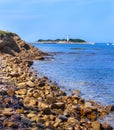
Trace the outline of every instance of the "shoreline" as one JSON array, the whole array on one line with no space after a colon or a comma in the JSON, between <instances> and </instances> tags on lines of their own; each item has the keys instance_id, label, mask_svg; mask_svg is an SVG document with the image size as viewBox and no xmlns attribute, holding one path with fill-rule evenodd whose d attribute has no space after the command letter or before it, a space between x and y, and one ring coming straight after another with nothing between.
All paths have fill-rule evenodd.
<instances>
[{"instance_id":1,"label":"shoreline","mask_svg":"<svg viewBox=\"0 0 114 130\"><path fill-rule=\"evenodd\" d=\"M27 125L30 129L31 130L33 128L32 122L36 122L39 123L39 121L43 128L45 128L53 125L53 129L58 128L64 128L64 126L60 127L62 124L70 124L70 126L73 122L73 128L75 126L74 124L77 122L80 124L81 120L85 123L84 128L93 128L102 124L98 121L96 121L98 117L109 113L111 108L111 106L101 106L91 101L86 101L79 96L77 91L74 95L69 96L65 95L67 94L61 90L60 89L57 85L51 82L47 77L37 78L35 73L34 72L29 70L29 66L28 68L29 62L28 63L25 61L22 62L19 57L12 58L7 58L3 61L5 66L7 66L4 71L5 71L7 75L10 74L9 80L10 78L15 81L13 81L11 82L15 84L13 90L14 91L10 90L12 89L6 90L7 94L11 97L15 95L15 97L21 99L17 102L21 102L24 106L19 109L14 109L12 114L13 116L13 113L17 113L26 117L31 121L32 128L31 127ZM26 77L27 81L24 79L19 82L19 77L16 77L14 68L15 68L16 65L18 68L15 69L22 69L20 73L26 68L26 74L31 76ZM14 75L11 75L10 69L12 69L12 67L14 72L11 73ZM41 119L46 123L41 123L40 119ZM109 127L109 125L103 124L102 126L105 125ZM78 124L78 128L83 126L79 125ZM54 119L52 120L51 121L50 116ZM89 127L85 125L89 123ZM20 64L24 64L24 66L22 65L19 67ZM86 122L85 118L89 119ZM9 110L8 113L6 111L6 116L9 112ZM26 106L27 108L29 110L26 110ZM25 62L26 62L26 66L25 67ZM61 122L57 121L56 120L61 120L59 121ZM18 66L17 63L14 62L18 62ZM67 129L66 125L65 127ZM75 114L77 115L72 115Z\"/></svg>"},{"instance_id":2,"label":"shoreline","mask_svg":"<svg viewBox=\"0 0 114 130\"><path fill-rule=\"evenodd\" d=\"M112 105L106 106L102 106L92 101L86 101L80 97L78 91L68 96L64 91L60 90L59 86L54 83L44 76L40 78L37 77L37 74L29 67L32 67L33 60L45 60L46 53L41 52L37 51L33 51L34 49L31 47L30 49L20 53L14 56L3 53L1 53L1 61L0 68L1 78L0 89L1 87L0 94L1 92L0 101L1 105L0 106L0 118L1 120L0 125L0 129L12 129L25 130L23 129L32 130L47 130L45 129L54 130L69 130L67 129L74 130L85 129L98 130L102 129L103 130L112 130L112 127L106 123L101 124L99 121L97 121L98 118L107 114L113 109Z\"/></svg>"}]
</instances>

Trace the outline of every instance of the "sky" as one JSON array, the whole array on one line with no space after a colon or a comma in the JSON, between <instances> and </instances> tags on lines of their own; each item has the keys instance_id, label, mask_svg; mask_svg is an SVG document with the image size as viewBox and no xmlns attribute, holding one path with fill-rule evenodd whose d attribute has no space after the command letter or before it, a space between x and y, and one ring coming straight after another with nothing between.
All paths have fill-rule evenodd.
<instances>
[{"instance_id":1,"label":"sky","mask_svg":"<svg viewBox=\"0 0 114 130\"><path fill-rule=\"evenodd\" d=\"M17 33L22 39L28 42L34 42L38 40L39 39L49 39L66 38L68 34L70 38L78 38L93 42L114 42L114 0L22 0L0 0L0 30L4 30Z\"/></svg>"}]
</instances>

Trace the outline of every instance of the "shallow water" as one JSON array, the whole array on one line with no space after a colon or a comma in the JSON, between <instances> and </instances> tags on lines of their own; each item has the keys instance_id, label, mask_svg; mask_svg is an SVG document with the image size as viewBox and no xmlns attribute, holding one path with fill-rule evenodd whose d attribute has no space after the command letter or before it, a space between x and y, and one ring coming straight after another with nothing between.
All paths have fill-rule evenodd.
<instances>
[{"instance_id":1,"label":"shallow water","mask_svg":"<svg viewBox=\"0 0 114 130\"><path fill-rule=\"evenodd\" d=\"M105 45L107 44L99 44L101 43L93 45L83 44L84 45L76 44L33 44L37 47L46 52L54 53L53 54L53 58L52 60L40 61L35 61L34 65L35 69L39 69L37 70L44 75L48 76L51 80L56 81L60 86L64 86L66 90L75 90L77 89L81 91L82 97L89 99L95 100L106 104L114 104L114 46L110 45L110 46Z\"/></svg>"},{"instance_id":2,"label":"shallow water","mask_svg":"<svg viewBox=\"0 0 114 130\"><path fill-rule=\"evenodd\" d=\"M52 81L56 81L62 88L64 87L67 93L71 93L73 90L77 90L77 89L81 91L81 95L83 98L93 100L101 103L105 105L111 104L114 105L114 46L112 45L106 46L108 45L101 43L99 43L94 45L84 44L35 44L33 45L37 47L43 51L53 54L53 58L51 60L39 61L35 61L34 64L35 69L43 75L45 75L51 79ZM112 116L108 116L105 121L109 123L110 121L114 128L114 113L111 113Z\"/></svg>"}]
</instances>

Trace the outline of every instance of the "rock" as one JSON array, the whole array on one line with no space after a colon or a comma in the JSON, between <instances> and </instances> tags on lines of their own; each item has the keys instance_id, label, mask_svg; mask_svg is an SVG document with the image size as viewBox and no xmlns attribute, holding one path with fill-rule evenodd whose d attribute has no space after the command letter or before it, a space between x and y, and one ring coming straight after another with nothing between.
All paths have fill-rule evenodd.
<instances>
[{"instance_id":1,"label":"rock","mask_svg":"<svg viewBox=\"0 0 114 130\"><path fill-rule=\"evenodd\" d=\"M32 81L29 81L25 83L30 87L34 87L35 85Z\"/></svg>"},{"instance_id":2,"label":"rock","mask_svg":"<svg viewBox=\"0 0 114 130\"><path fill-rule=\"evenodd\" d=\"M27 92L27 96L30 97L34 96L33 95L34 88L33 90L33 88L29 88Z\"/></svg>"},{"instance_id":3,"label":"rock","mask_svg":"<svg viewBox=\"0 0 114 130\"><path fill-rule=\"evenodd\" d=\"M52 113L51 109L50 108L47 108L43 109L43 114L47 115L51 115Z\"/></svg>"},{"instance_id":4,"label":"rock","mask_svg":"<svg viewBox=\"0 0 114 130\"><path fill-rule=\"evenodd\" d=\"M54 115L50 115L49 117L51 121L52 119L52 122L55 118L55 116Z\"/></svg>"},{"instance_id":5,"label":"rock","mask_svg":"<svg viewBox=\"0 0 114 130\"><path fill-rule=\"evenodd\" d=\"M56 128L60 125L61 121L61 119L57 118L55 119L55 123L52 125Z\"/></svg>"},{"instance_id":6,"label":"rock","mask_svg":"<svg viewBox=\"0 0 114 130\"><path fill-rule=\"evenodd\" d=\"M5 108L2 112L3 115L10 116L14 113L13 112L11 108Z\"/></svg>"},{"instance_id":7,"label":"rock","mask_svg":"<svg viewBox=\"0 0 114 130\"><path fill-rule=\"evenodd\" d=\"M4 126L11 127L14 125L14 122L5 120L3 123Z\"/></svg>"},{"instance_id":8,"label":"rock","mask_svg":"<svg viewBox=\"0 0 114 130\"><path fill-rule=\"evenodd\" d=\"M29 102L28 106L33 107L37 107L38 101L35 99L30 99Z\"/></svg>"},{"instance_id":9,"label":"rock","mask_svg":"<svg viewBox=\"0 0 114 130\"><path fill-rule=\"evenodd\" d=\"M55 103L51 105L51 109L60 109L64 110L65 108L65 103L61 102L56 102L58 103Z\"/></svg>"},{"instance_id":10,"label":"rock","mask_svg":"<svg viewBox=\"0 0 114 130\"><path fill-rule=\"evenodd\" d=\"M106 112L108 113L113 110L113 106L111 105L109 105L105 107Z\"/></svg>"},{"instance_id":11,"label":"rock","mask_svg":"<svg viewBox=\"0 0 114 130\"><path fill-rule=\"evenodd\" d=\"M51 122L50 121L46 121L45 124L45 126L51 126ZM50 130L50 129L49 128L49 130Z\"/></svg>"},{"instance_id":12,"label":"rock","mask_svg":"<svg viewBox=\"0 0 114 130\"><path fill-rule=\"evenodd\" d=\"M24 112L24 110L22 109L17 109L16 112L17 113L23 114Z\"/></svg>"},{"instance_id":13,"label":"rock","mask_svg":"<svg viewBox=\"0 0 114 130\"><path fill-rule=\"evenodd\" d=\"M113 130L113 129L109 124L105 123L102 124L103 129L108 130Z\"/></svg>"},{"instance_id":14,"label":"rock","mask_svg":"<svg viewBox=\"0 0 114 130\"><path fill-rule=\"evenodd\" d=\"M80 112L82 116L87 116L89 114L90 115L92 111L90 108L83 108L83 110L82 108Z\"/></svg>"},{"instance_id":15,"label":"rock","mask_svg":"<svg viewBox=\"0 0 114 130\"><path fill-rule=\"evenodd\" d=\"M95 121L97 118L97 113L93 112L92 113L87 115L87 119L88 117L91 121Z\"/></svg>"},{"instance_id":16,"label":"rock","mask_svg":"<svg viewBox=\"0 0 114 130\"><path fill-rule=\"evenodd\" d=\"M25 82L20 83L16 84L17 87L21 88L25 88L27 86Z\"/></svg>"},{"instance_id":17,"label":"rock","mask_svg":"<svg viewBox=\"0 0 114 130\"><path fill-rule=\"evenodd\" d=\"M24 100L24 104L28 105L30 101L30 97L25 97Z\"/></svg>"},{"instance_id":18,"label":"rock","mask_svg":"<svg viewBox=\"0 0 114 130\"><path fill-rule=\"evenodd\" d=\"M12 89L8 89L7 92L8 95L10 96L14 96L15 92L16 91Z\"/></svg>"},{"instance_id":19,"label":"rock","mask_svg":"<svg viewBox=\"0 0 114 130\"><path fill-rule=\"evenodd\" d=\"M38 107L41 108L45 108L43 109L48 108L49 108L49 105L46 103L42 101L38 101Z\"/></svg>"},{"instance_id":20,"label":"rock","mask_svg":"<svg viewBox=\"0 0 114 130\"><path fill-rule=\"evenodd\" d=\"M43 118L45 121L49 120L49 115L44 115Z\"/></svg>"},{"instance_id":21,"label":"rock","mask_svg":"<svg viewBox=\"0 0 114 130\"><path fill-rule=\"evenodd\" d=\"M73 130L75 129L71 126L68 126L67 130Z\"/></svg>"},{"instance_id":22,"label":"rock","mask_svg":"<svg viewBox=\"0 0 114 130\"><path fill-rule=\"evenodd\" d=\"M37 60L44 60L44 57L38 56L34 58Z\"/></svg>"},{"instance_id":23,"label":"rock","mask_svg":"<svg viewBox=\"0 0 114 130\"><path fill-rule=\"evenodd\" d=\"M21 95L25 95L27 91L26 89L20 89L16 91L15 92L15 93Z\"/></svg>"},{"instance_id":24,"label":"rock","mask_svg":"<svg viewBox=\"0 0 114 130\"><path fill-rule=\"evenodd\" d=\"M39 88L40 87L41 87L45 86L45 82L41 81L38 83Z\"/></svg>"},{"instance_id":25,"label":"rock","mask_svg":"<svg viewBox=\"0 0 114 130\"><path fill-rule=\"evenodd\" d=\"M27 116L28 118L32 118L36 116L37 115L33 113L29 113Z\"/></svg>"},{"instance_id":26,"label":"rock","mask_svg":"<svg viewBox=\"0 0 114 130\"><path fill-rule=\"evenodd\" d=\"M93 130L101 130L101 125L99 121L96 121L92 123L92 126Z\"/></svg>"},{"instance_id":27,"label":"rock","mask_svg":"<svg viewBox=\"0 0 114 130\"><path fill-rule=\"evenodd\" d=\"M38 98L39 96L38 92L34 92L33 95L33 97Z\"/></svg>"},{"instance_id":28,"label":"rock","mask_svg":"<svg viewBox=\"0 0 114 130\"><path fill-rule=\"evenodd\" d=\"M69 117L67 121L68 123L72 124L76 124L77 122L77 120L75 118L71 117Z\"/></svg>"},{"instance_id":29,"label":"rock","mask_svg":"<svg viewBox=\"0 0 114 130\"><path fill-rule=\"evenodd\" d=\"M15 72L11 72L9 75L9 76L14 77L18 77L19 75L19 73Z\"/></svg>"},{"instance_id":30,"label":"rock","mask_svg":"<svg viewBox=\"0 0 114 130\"><path fill-rule=\"evenodd\" d=\"M79 96L80 95L80 91L78 90L74 90L73 93L74 95Z\"/></svg>"},{"instance_id":31,"label":"rock","mask_svg":"<svg viewBox=\"0 0 114 130\"><path fill-rule=\"evenodd\" d=\"M68 119L66 116L62 115L60 115L59 118L63 121L67 121Z\"/></svg>"},{"instance_id":32,"label":"rock","mask_svg":"<svg viewBox=\"0 0 114 130\"><path fill-rule=\"evenodd\" d=\"M112 105L111 110L112 111L114 111L114 105Z\"/></svg>"}]
</instances>

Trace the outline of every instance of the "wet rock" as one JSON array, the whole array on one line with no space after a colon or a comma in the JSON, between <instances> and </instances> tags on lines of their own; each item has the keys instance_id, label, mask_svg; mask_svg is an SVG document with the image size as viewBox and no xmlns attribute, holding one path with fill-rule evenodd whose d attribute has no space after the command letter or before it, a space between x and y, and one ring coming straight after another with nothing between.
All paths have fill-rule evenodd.
<instances>
[{"instance_id":1,"label":"wet rock","mask_svg":"<svg viewBox=\"0 0 114 130\"><path fill-rule=\"evenodd\" d=\"M105 123L102 124L103 129L108 130L113 130L113 129L109 124Z\"/></svg>"},{"instance_id":2,"label":"wet rock","mask_svg":"<svg viewBox=\"0 0 114 130\"><path fill-rule=\"evenodd\" d=\"M113 106L111 105L109 105L105 107L106 112L108 113L113 110Z\"/></svg>"},{"instance_id":3,"label":"wet rock","mask_svg":"<svg viewBox=\"0 0 114 130\"><path fill-rule=\"evenodd\" d=\"M73 94L77 96L81 95L80 94L80 91L79 90L75 90L74 92L73 90Z\"/></svg>"},{"instance_id":4,"label":"wet rock","mask_svg":"<svg viewBox=\"0 0 114 130\"><path fill-rule=\"evenodd\" d=\"M44 57L39 57L41 56L34 58L37 60L44 60Z\"/></svg>"},{"instance_id":5,"label":"wet rock","mask_svg":"<svg viewBox=\"0 0 114 130\"><path fill-rule=\"evenodd\" d=\"M40 81L38 84L39 87L41 87L45 86L45 82Z\"/></svg>"},{"instance_id":6,"label":"wet rock","mask_svg":"<svg viewBox=\"0 0 114 130\"><path fill-rule=\"evenodd\" d=\"M60 115L59 118L63 121L67 121L68 119L66 116L62 115Z\"/></svg>"}]
</instances>

